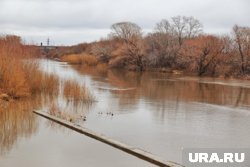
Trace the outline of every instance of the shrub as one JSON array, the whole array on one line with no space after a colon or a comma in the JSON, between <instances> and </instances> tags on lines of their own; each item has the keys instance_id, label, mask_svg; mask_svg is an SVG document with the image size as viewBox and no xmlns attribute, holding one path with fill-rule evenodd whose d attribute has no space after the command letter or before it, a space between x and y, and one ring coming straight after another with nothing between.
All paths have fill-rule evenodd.
<instances>
[{"instance_id":1,"label":"shrub","mask_svg":"<svg viewBox=\"0 0 250 167\"><path fill-rule=\"evenodd\" d=\"M84 86L79 85L76 81L68 80L69 81L65 81L64 86L64 90L63 92L65 97L69 100L80 101L86 103L90 103L94 101L94 97L90 94L86 87Z\"/></svg>"},{"instance_id":2,"label":"shrub","mask_svg":"<svg viewBox=\"0 0 250 167\"><path fill-rule=\"evenodd\" d=\"M5 94L9 96L14 99L25 97L27 97L35 93L41 92L43 91L47 93L58 93L59 87L59 81L57 77L48 74L44 74L41 70L40 72L38 64L32 58L33 55L37 55L36 49L32 47L22 45L19 37L13 36L0 37L0 94Z\"/></svg>"},{"instance_id":3,"label":"shrub","mask_svg":"<svg viewBox=\"0 0 250 167\"><path fill-rule=\"evenodd\" d=\"M21 58L25 57L29 54L29 50L24 47L20 42L20 38L13 36L14 37L7 36L3 38L0 38L0 87L1 93L5 93L12 97L13 98L17 98L30 95L30 86L27 82L26 77L26 72L23 67L23 63Z\"/></svg>"}]
</instances>

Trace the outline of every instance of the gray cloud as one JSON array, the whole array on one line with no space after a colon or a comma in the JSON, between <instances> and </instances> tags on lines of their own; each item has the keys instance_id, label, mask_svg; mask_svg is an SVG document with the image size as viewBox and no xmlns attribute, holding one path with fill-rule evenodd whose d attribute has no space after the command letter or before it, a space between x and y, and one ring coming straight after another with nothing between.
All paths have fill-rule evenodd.
<instances>
[{"instance_id":1,"label":"gray cloud","mask_svg":"<svg viewBox=\"0 0 250 167\"><path fill-rule=\"evenodd\" d=\"M105 37L109 31L109 27L113 23L121 21L132 21L138 23L144 30L152 29L157 22L164 18L170 19L173 16L180 15L193 16L200 20L203 24L206 32L211 33L228 33L234 24L250 26L250 14L249 10L250 0L203 0L205 1L197 0L136 0L138 1L130 0L0 0L0 33L14 33L23 36L28 42L33 41L38 43L45 40L49 36L55 44L72 44L80 42L97 40L101 37Z\"/></svg>"}]
</instances>

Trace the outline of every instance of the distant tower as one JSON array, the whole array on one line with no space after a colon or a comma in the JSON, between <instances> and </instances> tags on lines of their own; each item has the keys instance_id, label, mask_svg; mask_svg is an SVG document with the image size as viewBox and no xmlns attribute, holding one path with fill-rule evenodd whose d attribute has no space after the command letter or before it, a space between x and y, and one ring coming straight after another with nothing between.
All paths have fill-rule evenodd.
<instances>
[{"instance_id":1,"label":"distant tower","mask_svg":"<svg viewBox=\"0 0 250 167\"><path fill-rule=\"evenodd\" d=\"M50 39L48 37L47 41L47 45L48 47L50 43Z\"/></svg>"}]
</instances>

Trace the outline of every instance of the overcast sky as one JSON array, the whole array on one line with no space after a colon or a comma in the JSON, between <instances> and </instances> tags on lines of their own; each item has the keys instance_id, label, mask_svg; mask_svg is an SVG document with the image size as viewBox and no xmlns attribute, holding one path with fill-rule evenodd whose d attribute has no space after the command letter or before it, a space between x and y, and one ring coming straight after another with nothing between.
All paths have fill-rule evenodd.
<instances>
[{"instance_id":1,"label":"overcast sky","mask_svg":"<svg viewBox=\"0 0 250 167\"><path fill-rule=\"evenodd\" d=\"M205 33L230 33L231 29L234 24L238 24L242 26L250 26L250 0L0 0L0 34L14 34L22 36L28 43L32 42L36 43L45 42L49 36L51 44L60 45L67 45L76 44L82 42L88 42L100 39L102 37L106 37L109 32L110 26L114 23L124 21L131 21L136 23L143 28L144 32L148 32L154 28L155 23L164 18L169 19L173 16L182 15L196 17L204 26Z\"/></svg>"}]
</instances>

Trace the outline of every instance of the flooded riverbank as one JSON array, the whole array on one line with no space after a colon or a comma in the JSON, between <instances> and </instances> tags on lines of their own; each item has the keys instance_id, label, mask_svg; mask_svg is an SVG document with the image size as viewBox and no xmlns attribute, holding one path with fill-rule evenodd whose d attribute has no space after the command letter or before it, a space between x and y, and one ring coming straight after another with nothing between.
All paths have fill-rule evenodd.
<instances>
[{"instance_id":1,"label":"flooded riverbank","mask_svg":"<svg viewBox=\"0 0 250 167\"><path fill-rule=\"evenodd\" d=\"M250 129L250 82L246 81L190 77L150 72L140 73L117 71L98 71L94 68L89 68L78 66L70 66L64 63L41 59L40 64L44 72L56 74L60 79L60 83L66 80L71 79L85 85L95 97L97 102L87 106L80 103L69 102L60 95L51 99L43 98L38 104L25 109L20 113L18 109L10 112L6 111L0 113L1 144L0 161L1 167L14 166L151 166L151 165L127 154L64 128L32 114L31 109L46 110L51 103L58 104L64 111L86 115L87 119L79 124L97 132L133 146L144 149L165 159L181 163L182 148L198 147L205 148L223 147L230 148L249 148Z\"/></svg>"}]
</instances>

